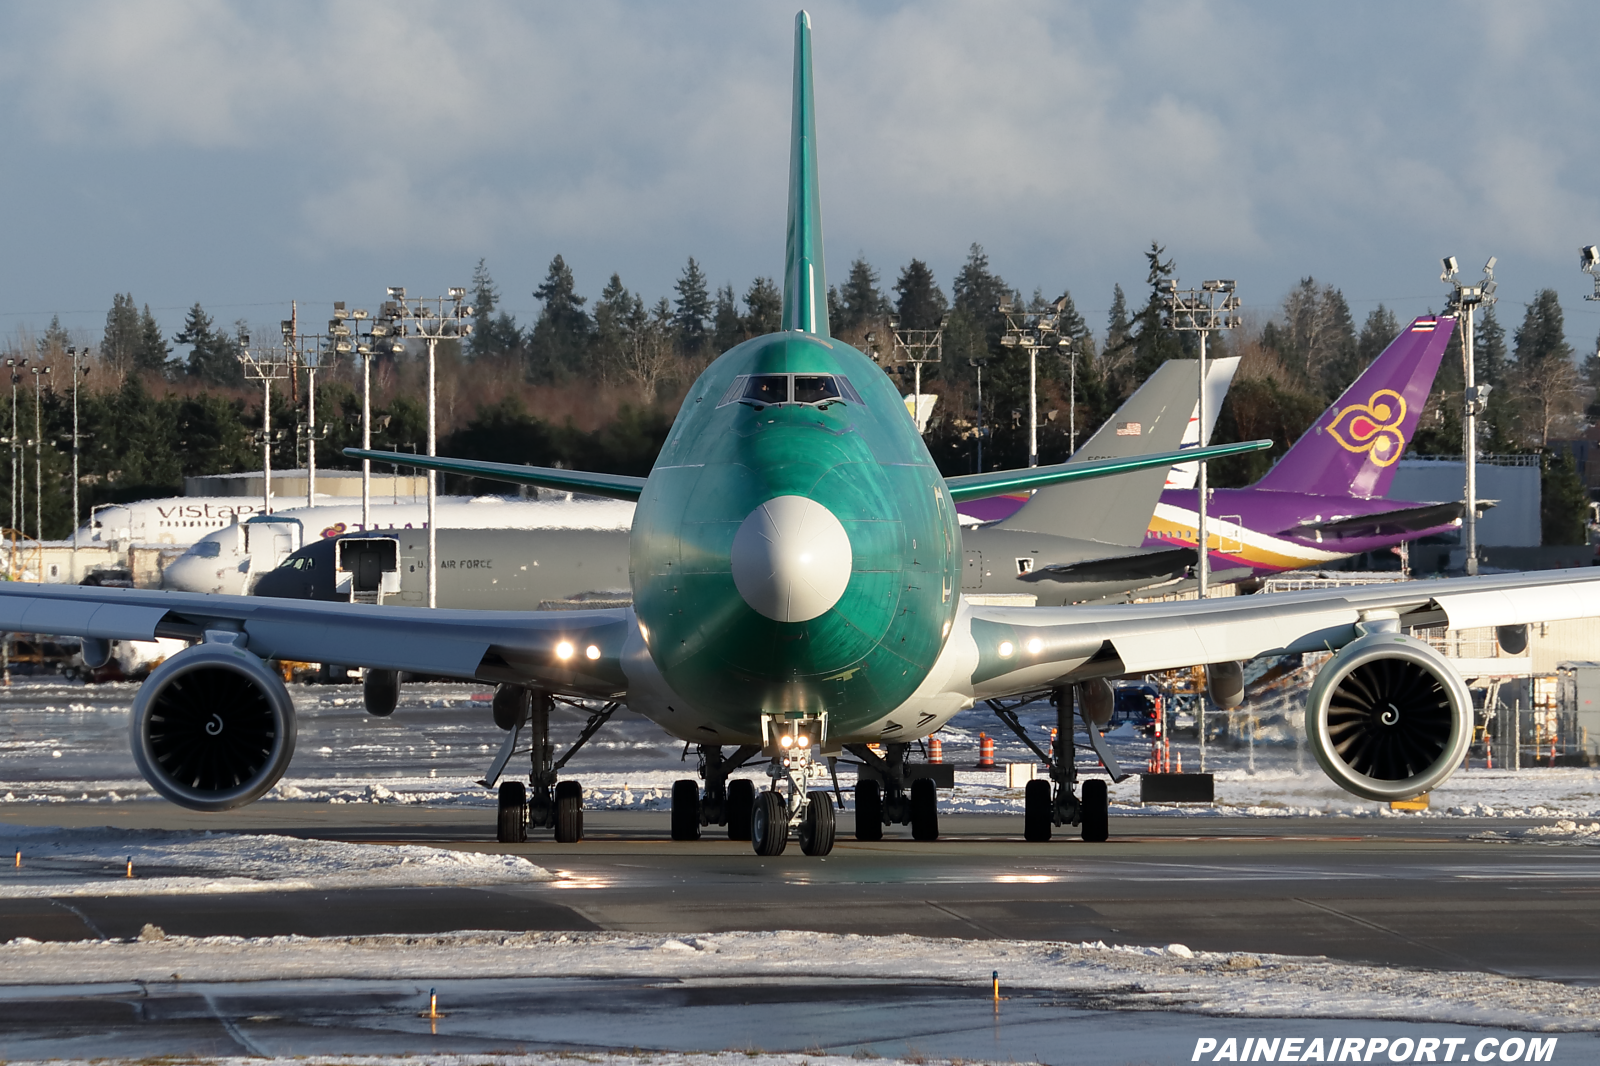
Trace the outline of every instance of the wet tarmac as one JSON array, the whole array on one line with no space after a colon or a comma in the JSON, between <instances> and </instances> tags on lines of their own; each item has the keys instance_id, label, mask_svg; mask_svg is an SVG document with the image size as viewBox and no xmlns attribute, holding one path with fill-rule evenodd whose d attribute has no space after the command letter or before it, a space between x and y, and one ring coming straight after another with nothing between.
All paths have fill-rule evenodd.
<instances>
[{"instance_id":1,"label":"wet tarmac","mask_svg":"<svg viewBox=\"0 0 1600 1066\"><path fill-rule=\"evenodd\" d=\"M1342 1020L1231 1019L1140 1009L1137 990L1121 989L1093 996L1009 989L997 1009L986 988L896 981L740 982L697 980L494 979L445 981L430 985L409 981L341 981L93 986L0 990L0 1058L196 1056L392 1055L556 1051L712 1051L830 1053L862 1057L935 1058L1004 1062L1124 1064L1189 1061L1198 1038L1286 1038L1459 1037L1471 1047L1486 1036L1498 1039L1528 1035L1471 1026ZM1561 1033L1554 1061L1594 1061L1600 1054L1600 1033ZM440 1018L426 1018L430 990L437 992Z\"/></svg>"}]
</instances>

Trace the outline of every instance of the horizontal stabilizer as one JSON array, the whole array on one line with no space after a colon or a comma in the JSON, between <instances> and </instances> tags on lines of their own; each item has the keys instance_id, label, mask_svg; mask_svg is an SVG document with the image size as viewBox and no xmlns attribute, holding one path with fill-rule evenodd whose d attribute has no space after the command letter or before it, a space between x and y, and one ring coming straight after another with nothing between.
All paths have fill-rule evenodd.
<instances>
[{"instance_id":1,"label":"horizontal stabilizer","mask_svg":"<svg viewBox=\"0 0 1600 1066\"><path fill-rule=\"evenodd\" d=\"M1449 525L1462 517L1465 506L1459 502L1420 505L1372 514L1333 518L1327 521L1305 523L1284 531L1286 535L1304 538L1320 538L1323 542L1363 538L1404 536L1428 529Z\"/></svg>"},{"instance_id":2,"label":"horizontal stabilizer","mask_svg":"<svg viewBox=\"0 0 1600 1066\"><path fill-rule=\"evenodd\" d=\"M1178 573L1197 562L1198 553L1196 548L1178 547L1125 554L1108 558L1090 559L1079 562L1038 567L1018 579L1027 582L1096 582L1126 580L1148 581Z\"/></svg>"},{"instance_id":3,"label":"horizontal stabilizer","mask_svg":"<svg viewBox=\"0 0 1600 1066\"><path fill-rule=\"evenodd\" d=\"M1273 446L1271 440L1256 440L1199 449L1184 449L1130 457L1079 463L1070 463L952 477L945 479L953 500L957 502L1082 480L1098 478L1157 467L1169 467L1181 461L1211 460L1231 455L1264 450Z\"/></svg>"},{"instance_id":4,"label":"horizontal stabilizer","mask_svg":"<svg viewBox=\"0 0 1600 1066\"><path fill-rule=\"evenodd\" d=\"M646 478L482 461L347 448L342 453L348 457L414 467L558 490L571 491L632 502L639 500Z\"/></svg>"}]
</instances>

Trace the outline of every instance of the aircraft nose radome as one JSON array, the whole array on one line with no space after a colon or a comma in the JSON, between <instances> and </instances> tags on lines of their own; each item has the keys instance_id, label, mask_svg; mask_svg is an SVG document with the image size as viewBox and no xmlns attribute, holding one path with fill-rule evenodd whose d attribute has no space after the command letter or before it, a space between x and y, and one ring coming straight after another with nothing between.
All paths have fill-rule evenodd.
<instances>
[{"instance_id":1,"label":"aircraft nose radome","mask_svg":"<svg viewBox=\"0 0 1600 1066\"><path fill-rule=\"evenodd\" d=\"M849 538L839 520L823 505L803 496L790 495L773 498L751 512L738 529L731 550L731 570L737 589L748 605L763 615L776 621L801 622L820 616L838 601L849 583L854 558Z\"/></svg>"}]
</instances>

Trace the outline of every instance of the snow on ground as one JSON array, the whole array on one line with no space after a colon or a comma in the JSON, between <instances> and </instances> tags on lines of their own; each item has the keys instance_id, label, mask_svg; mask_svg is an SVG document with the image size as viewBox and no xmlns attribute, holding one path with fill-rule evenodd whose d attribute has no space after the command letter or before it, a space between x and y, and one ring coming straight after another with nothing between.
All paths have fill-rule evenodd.
<instances>
[{"instance_id":1,"label":"snow on ground","mask_svg":"<svg viewBox=\"0 0 1600 1066\"><path fill-rule=\"evenodd\" d=\"M329 938L164 937L152 927L139 940L42 943L22 938L0 944L0 985L21 985L401 978L423 980L511 977L621 977L709 981L881 979L887 973L902 979L985 986L997 970L1003 987L1054 990L1097 996L1107 1008L1170 1010L1229 1017L1350 1018L1485 1025L1554 1032L1592 1031L1600 1014L1600 989L1494 975L1361 966L1308 957L1198 952L1178 944L1159 948L1021 941L932 939L900 935L876 937L789 931L670 936L623 933L463 933Z\"/></svg>"},{"instance_id":2,"label":"snow on ground","mask_svg":"<svg viewBox=\"0 0 1600 1066\"><path fill-rule=\"evenodd\" d=\"M0 898L218 893L422 885L473 885L554 880L553 874L516 856L469 853L428 847L355 844L269 835L129 830L123 829L2 826L0 832L6 867L0 883ZM131 861L134 877L126 876ZM20 852L21 867L14 865Z\"/></svg>"}]
</instances>

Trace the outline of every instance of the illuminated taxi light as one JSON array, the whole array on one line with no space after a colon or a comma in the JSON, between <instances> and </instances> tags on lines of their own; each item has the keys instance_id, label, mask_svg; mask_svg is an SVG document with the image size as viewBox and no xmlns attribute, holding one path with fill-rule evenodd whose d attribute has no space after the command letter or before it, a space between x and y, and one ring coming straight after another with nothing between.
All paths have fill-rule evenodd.
<instances>
[{"instance_id":1,"label":"illuminated taxi light","mask_svg":"<svg viewBox=\"0 0 1600 1066\"><path fill-rule=\"evenodd\" d=\"M1030 654L1037 655L1042 651L1043 643L1040 638L1032 638L1027 645L1027 650Z\"/></svg>"},{"instance_id":2,"label":"illuminated taxi light","mask_svg":"<svg viewBox=\"0 0 1600 1066\"><path fill-rule=\"evenodd\" d=\"M570 659L574 653L574 646L569 641L562 641L555 647L555 653L557 658L564 661Z\"/></svg>"},{"instance_id":3,"label":"illuminated taxi light","mask_svg":"<svg viewBox=\"0 0 1600 1066\"><path fill-rule=\"evenodd\" d=\"M591 660L597 660L601 654L600 649L596 645L591 645L587 647L585 654L587 658Z\"/></svg>"},{"instance_id":4,"label":"illuminated taxi light","mask_svg":"<svg viewBox=\"0 0 1600 1066\"><path fill-rule=\"evenodd\" d=\"M785 735L780 738L780 746L786 749L792 746L794 742L794 737L787 735Z\"/></svg>"},{"instance_id":5,"label":"illuminated taxi light","mask_svg":"<svg viewBox=\"0 0 1600 1066\"><path fill-rule=\"evenodd\" d=\"M802 734L796 739L799 747L804 748L808 747L810 743L810 739L808 735Z\"/></svg>"},{"instance_id":6,"label":"illuminated taxi light","mask_svg":"<svg viewBox=\"0 0 1600 1066\"><path fill-rule=\"evenodd\" d=\"M1002 641L998 648L998 653L1001 658L1010 658L1015 653L1015 647L1013 643L1009 641Z\"/></svg>"}]
</instances>

